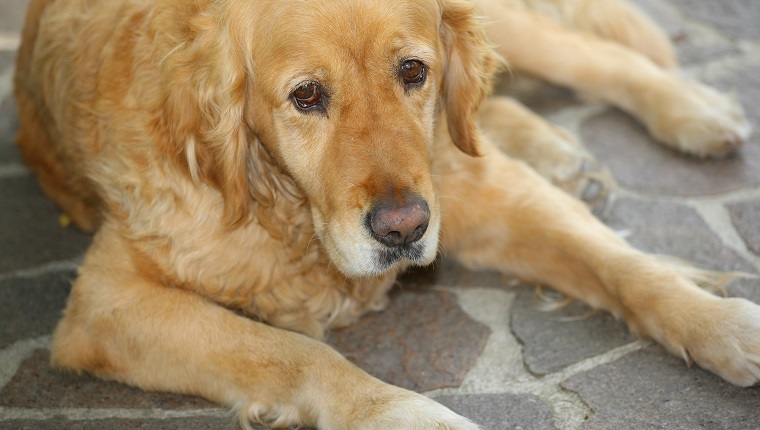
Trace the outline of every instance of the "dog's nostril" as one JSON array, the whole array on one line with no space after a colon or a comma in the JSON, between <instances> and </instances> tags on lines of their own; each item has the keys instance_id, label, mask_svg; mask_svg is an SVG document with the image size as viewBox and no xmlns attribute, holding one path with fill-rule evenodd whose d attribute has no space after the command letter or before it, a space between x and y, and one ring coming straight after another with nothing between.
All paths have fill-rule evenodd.
<instances>
[{"instance_id":1,"label":"dog's nostril","mask_svg":"<svg viewBox=\"0 0 760 430\"><path fill-rule=\"evenodd\" d=\"M369 215L368 224L374 238L385 245L396 247L416 242L423 236L428 226L430 214L427 202L417 197L402 205L382 204L377 206Z\"/></svg>"}]
</instances>

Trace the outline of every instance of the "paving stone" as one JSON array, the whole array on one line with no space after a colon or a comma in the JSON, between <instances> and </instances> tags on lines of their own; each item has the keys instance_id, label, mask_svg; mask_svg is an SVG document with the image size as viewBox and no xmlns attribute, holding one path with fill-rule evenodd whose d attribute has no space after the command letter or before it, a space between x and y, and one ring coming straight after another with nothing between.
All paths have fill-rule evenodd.
<instances>
[{"instance_id":1,"label":"paving stone","mask_svg":"<svg viewBox=\"0 0 760 430\"><path fill-rule=\"evenodd\" d=\"M719 271L756 273L755 269L734 251L724 245L694 210L684 205L675 203L646 201L627 198L621 198L614 203L605 221L613 229L630 231L630 235L627 239L633 246L651 253L674 256L692 263L698 267ZM741 279L733 282L727 289L731 295L748 298L760 304L760 279Z\"/></svg>"},{"instance_id":2,"label":"paving stone","mask_svg":"<svg viewBox=\"0 0 760 430\"><path fill-rule=\"evenodd\" d=\"M160 420L154 419L108 419L76 421L61 419L55 419L43 421L33 420L22 421L16 420L0 422L0 430L124 430L216 430L237 428L231 423L235 421L231 418L203 417L193 417L191 418L180 418ZM263 430L262 426L253 428Z\"/></svg>"},{"instance_id":3,"label":"paving stone","mask_svg":"<svg viewBox=\"0 0 760 430\"><path fill-rule=\"evenodd\" d=\"M743 107L747 117L754 127L754 133L752 137L745 147L743 155L751 154L755 156L756 163L760 163L758 160L758 152L748 152L747 149L760 146L760 77L757 72L757 65L750 65L725 73L716 78L707 77L707 83L727 93L735 95Z\"/></svg>"},{"instance_id":4,"label":"paving stone","mask_svg":"<svg viewBox=\"0 0 760 430\"><path fill-rule=\"evenodd\" d=\"M21 163L21 156L17 148L14 143L15 135L18 128L18 123L15 102L12 98L8 98L0 103L0 166L9 163Z\"/></svg>"},{"instance_id":5,"label":"paving stone","mask_svg":"<svg viewBox=\"0 0 760 430\"><path fill-rule=\"evenodd\" d=\"M528 108L540 115L549 115L564 108L578 105L579 101L574 92L566 88L552 85L525 75L521 75L514 72L503 72L494 84L493 94L512 97L517 99Z\"/></svg>"},{"instance_id":6,"label":"paving stone","mask_svg":"<svg viewBox=\"0 0 760 430\"><path fill-rule=\"evenodd\" d=\"M734 39L760 39L760 3L754 0L709 1L698 0L670 0L670 3L678 7L687 18L696 20L713 25L723 33Z\"/></svg>"},{"instance_id":7,"label":"paving stone","mask_svg":"<svg viewBox=\"0 0 760 430\"><path fill-rule=\"evenodd\" d=\"M101 380L86 374L79 375L67 372L62 372L52 369L49 364L49 351L41 349L34 352L32 356L23 362L16 374L0 393L0 406L26 408L92 408L159 409L174 410L208 408L218 407L202 398L161 393L150 393L118 383Z\"/></svg>"},{"instance_id":8,"label":"paving stone","mask_svg":"<svg viewBox=\"0 0 760 430\"><path fill-rule=\"evenodd\" d=\"M0 32L19 32L23 26L26 8L30 0L2 0L2 13L0 13Z\"/></svg>"},{"instance_id":9,"label":"paving stone","mask_svg":"<svg viewBox=\"0 0 760 430\"><path fill-rule=\"evenodd\" d=\"M653 346L570 378L561 384L563 388L577 392L595 413L582 428L591 430L640 429L695 430L700 429L719 430L756 429L760 420L760 389L735 387L707 371L694 367L690 369L679 359L668 354L658 346Z\"/></svg>"},{"instance_id":10,"label":"paving stone","mask_svg":"<svg viewBox=\"0 0 760 430\"><path fill-rule=\"evenodd\" d=\"M72 226L63 229L58 222L60 213L56 206L42 194L34 177L30 176L10 177L0 180L0 216L0 241L3 245L0 249L0 273L33 267L40 264L63 259L69 259L82 255L91 241L91 236L81 232Z\"/></svg>"},{"instance_id":11,"label":"paving stone","mask_svg":"<svg viewBox=\"0 0 760 430\"><path fill-rule=\"evenodd\" d=\"M523 355L526 366L532 373L540 375L554 372L577 362L603 353L620 346L633 342L636 338L628 332L625 324L617 321L607 312L593 312L591 308L578 301L558 310L544 311L539 308L533 288L526 289L518 294L511 311L511 326L514 333L523 345ZM548 296L552 292L543 292Z\"/></svg>"},{"instance_id":12,"label":"paving stone","mask_svg":"<svg viewBox=\"0 0 760 430\"><path fill-rule=\"evenodd\" d=\"M19 340L46 335L52 332L58 320L65 305L75 273L71 272L61 272L28 279L22 278L12 278L0 281L0 315L2 315L2 324L0 324L0 348L3 348Z\"/></svg>"},{"instance_id":13,"label":"paving stone","mask_svg":"<svg viewBox=\"0 0 760 430\"><path fill-rule=\"evenodd\" d=\"M585 121L581 127L581 135L588 148L597 158L601 164L609 168L620 185L626 188L649 194L690 197L691 196L709 196L745 188L757 186L760 182L760 141L756 135L743 147L738 155L722 160L703 160L685 155L657 143L649 136L644 128L631 117L617 110L610 110Z\"/></svg>"},{"instance_id":14,"label":"paving stone","mask_svg":"<svg viewBox=\"0 0 760 430\"><path fill-rule=\"evenodd\" d=\"M15 55L15 51L4 51L0 50L0 74L4 73L8 70L14 68Z\"/></svg>"},{"instance_id":15,"label":"paving stone","mask_svg":"<svg viewBox=\"0 0 760 430\"><path fill-rule=\"evenodd\" d=\"M461 415L469 418L481 426L485 430L535 430L556 429L549 406L536 396L528 394L486 394L482 395L457 395L436 397L435 400L448 407Z\"/></svg>"},{"instance_id":16,"label":"paving stone","mask_svg":"<svg viewBox=\"0 0 760 430\"><path fill-rule=\"evenodd\" d=\"M423 289L412 289L392 292L390 305L386 310L365 316L357 323L345 329L335 330L328 335L328 342L355 364L384 381L416 391L426 391L447 387L456 387L460 385L466 373L474 364L484 347L490 331L487 327L473 320L458 306L455 295L447 291Z\"/></svg>"},{"instance_id":17,"label":"paving stone","mask_svg":"<svg viewBox=\"0 0 760 430\"><path fill-rule=\"evenodd\" d=\"M731 40L718 33L715 29L707 25L691 21L685 24L684 31L681 37L674 41L675 46L679 61L682 66L692 66L701 64L730 55L737 54L741 51Z\"/></svg>"},{"instance_id":18,"label":"paving stone","mask_svg":"<svg viewBox=\"0 0 760 430\"><path fill-rule=\"evenodd\" d=\"M678 40L683 37L685 30L685 23L679 11L668 4L660 0L633 0L629 2L647 14L672 40Z\"/></svg>"},{"instance_id":19,"label":"paving stone","mask_svg":"<svg viewBox=\"0 0 760 430\"><path fill-rule=\"evenodd\" d=\"M746 201L733 204L727 206L730 213L733 224L749 249L756 254L760 256L760 201Z\"/></svg>"}]
</instances>

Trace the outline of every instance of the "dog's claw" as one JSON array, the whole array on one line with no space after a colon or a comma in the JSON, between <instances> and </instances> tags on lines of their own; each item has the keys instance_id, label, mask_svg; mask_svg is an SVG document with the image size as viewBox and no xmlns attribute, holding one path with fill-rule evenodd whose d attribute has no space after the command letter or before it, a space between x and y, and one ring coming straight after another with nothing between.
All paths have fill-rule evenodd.
<instances>
[{"instance_id":1,"label":"dog's claw","mask_svg":"<svg viewBox=\"0 0 760 430\"><path fill-rule=\"evenodd\" d=\"M693 365L693 361L691 357L686 349L682 347L682 355L685 361L687 368L691 369L692 365Z\"/></svg>"}]
</instances>

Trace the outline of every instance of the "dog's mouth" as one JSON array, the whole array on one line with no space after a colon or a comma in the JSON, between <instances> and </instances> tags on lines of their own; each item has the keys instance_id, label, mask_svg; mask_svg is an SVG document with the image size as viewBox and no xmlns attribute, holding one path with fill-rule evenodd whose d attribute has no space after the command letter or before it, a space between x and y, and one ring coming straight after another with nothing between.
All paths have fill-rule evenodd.
<instances>
[{"instance_id":1,"label":"dog's mouth","mask_svg":"<svg viewBox=\"0 0 760 430\"><path fill-rule=\"evenodd\" d=\"M422 265L427 264L424 246L418 243L411 244L401 247L384 249L375 251L375 259L380 270L385 271L394 267L405 261L417 265Z\"/></svg>"}]
</instances>

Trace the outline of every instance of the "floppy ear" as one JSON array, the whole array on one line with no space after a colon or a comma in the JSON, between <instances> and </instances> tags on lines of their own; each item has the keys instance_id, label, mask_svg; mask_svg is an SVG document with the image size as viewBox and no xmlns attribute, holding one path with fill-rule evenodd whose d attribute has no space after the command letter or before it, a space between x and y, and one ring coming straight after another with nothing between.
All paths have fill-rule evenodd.
<instances>
[{"instance_id":1,"label":"floppy ear","mask_svg":"<svg viewBox=\"0 0 760 430\"><path fill-rule=\"evenodd\" d=\"M441 34L446 54L442 92L450 136L455 144L465 153L475 156L479 155L479 140L480 136L477 124L478 108L484 97L490 92L492 76L502 61L493 51L487 41L483 25L476 19L473 2L458 0L439 0L442 10Z\"/></svg>"},{"instance_id":2,"label":"floppy ear","mask_svg":"<svg viewBox=\"0 0 760 430\"><path fill-rule=\"evenodd\" d=\"M224 202L224 222L233 227L248 219L250 212L250 202L247 169L249 157L249 143L255 138L249 128L245 119L248 78L245 65L237 52L244 52L230 34L230 27L220 22L225 13L221 11L205 11L192 18L184 40L161 62L165 80L163 84L166 91L164 124L169 133L174 155L196 183L206 182L217 188L221 192Z\"/></svg>"}]
</instances>

